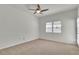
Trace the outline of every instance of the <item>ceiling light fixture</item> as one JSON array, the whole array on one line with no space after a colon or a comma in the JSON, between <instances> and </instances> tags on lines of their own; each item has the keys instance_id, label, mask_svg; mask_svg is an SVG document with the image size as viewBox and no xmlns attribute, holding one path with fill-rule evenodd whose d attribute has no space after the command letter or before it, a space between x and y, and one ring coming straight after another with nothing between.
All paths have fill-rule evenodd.
<instances>
[{"instance_id":1,"label":"ceiling light fixture","mask_svg":"<svg viewBox=\"0 0 79 59\"><path fill-rule=\"evenodd\" d=\"M37 4L37 8L35 9L28 9L30 10L34 10L34 13L33 14L39 13L37 14L42 14L42 12L47 11L48 11L48 9L44 9L42 10L39 4Z\"/></svg>"}]
</instances>

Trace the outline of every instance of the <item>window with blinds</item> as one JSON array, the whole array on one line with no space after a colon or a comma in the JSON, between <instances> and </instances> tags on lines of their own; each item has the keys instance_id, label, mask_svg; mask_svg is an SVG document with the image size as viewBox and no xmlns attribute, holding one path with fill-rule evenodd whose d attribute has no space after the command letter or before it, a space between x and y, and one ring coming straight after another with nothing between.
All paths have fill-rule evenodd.
<instances>
[{"instance_id":1,"label":"window with blinds","mask_svg":"<svg viewBox=\"0 0 79 59\"><path fill-rule=\"evenodd\" d=\"M52 32L52 22L47 22L46 25L46 32Z\"/></svg>"},{"instance_id":2,"label":"window with blinds","mask_svg":"<svg viewBox=\"0 0 79 59\"><path fill-rule=\"evenodd\" d=\"M53 24L53 33L61 33L61 21L54 21Z\"/></svg>"}]
</instances>

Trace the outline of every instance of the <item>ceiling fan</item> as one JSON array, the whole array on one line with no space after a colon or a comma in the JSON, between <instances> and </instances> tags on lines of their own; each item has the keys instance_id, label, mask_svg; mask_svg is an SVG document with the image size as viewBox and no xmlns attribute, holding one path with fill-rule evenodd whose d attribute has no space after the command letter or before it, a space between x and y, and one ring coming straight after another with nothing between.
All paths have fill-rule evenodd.
<instances>
[{"instance_id":1,"label":"ceiling fan","mask_svg":"<svg viewBox=\"0 0 79 59\"><path fill-rule=\"evenodd\" d=\"M40 5L38 4L37 3L37 8L35 9L30 9L28 10L33 10L35 12L33 14L39 13L37 14L43 14L41 13L49 10L47 9L41 9Z\"/></svg>"}]
</instances>

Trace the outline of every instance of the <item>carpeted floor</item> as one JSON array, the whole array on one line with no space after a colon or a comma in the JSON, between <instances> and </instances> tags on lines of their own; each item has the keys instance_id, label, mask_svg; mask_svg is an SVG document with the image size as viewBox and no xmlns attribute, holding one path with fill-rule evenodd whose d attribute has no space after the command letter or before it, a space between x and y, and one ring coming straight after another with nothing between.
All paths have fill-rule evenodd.
<instances>
[{"instance_id":1,"label":"carpeted floor","mask_svg":"<svg viewBox=\"0 0 79 59\"><path fill-rule=\"evenodd\" d=\"M15 46L8 48L0 50L0 55L64 55L62 54L66 55L77 54L79 54L79 48L77 46L65 44L55 42L46 40L38 39L39 40L30 41L32 42L25 43Z\"/></svg>"}]
</instances>

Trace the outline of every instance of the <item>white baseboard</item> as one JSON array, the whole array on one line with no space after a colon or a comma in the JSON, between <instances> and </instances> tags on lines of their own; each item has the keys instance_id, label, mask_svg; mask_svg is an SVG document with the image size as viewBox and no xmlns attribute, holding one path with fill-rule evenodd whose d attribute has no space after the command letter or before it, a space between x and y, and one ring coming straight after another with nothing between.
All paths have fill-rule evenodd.
<instances>
[{"instance_id":1,"label":"white baseboard","mask_svg":"<svg viewBox=\"0 0 79 59\"><path fill-rule=\"evenodd\" d=\"M61 42L53 40L51 40L43 38L38 38L41 39L46 40L54 42L63 44L72 45L77 46L77 44L76 43L72 44L72 43Z\"/></svg>"},{"instance_id":2,"label":"white baseboard","mask_svg":"<svg viewBox=\"0 0 79 59\"><path fill-rule=\"evenodd\" d=\"M31 41L39 39L37 38L30 38L32 39L21 41L22 42L17 42L14 44L7 45L3 47L0 48L0 50L3 49L7 48L18 45L24 43L30 42Z\"/></svg>"}]
</instances>

